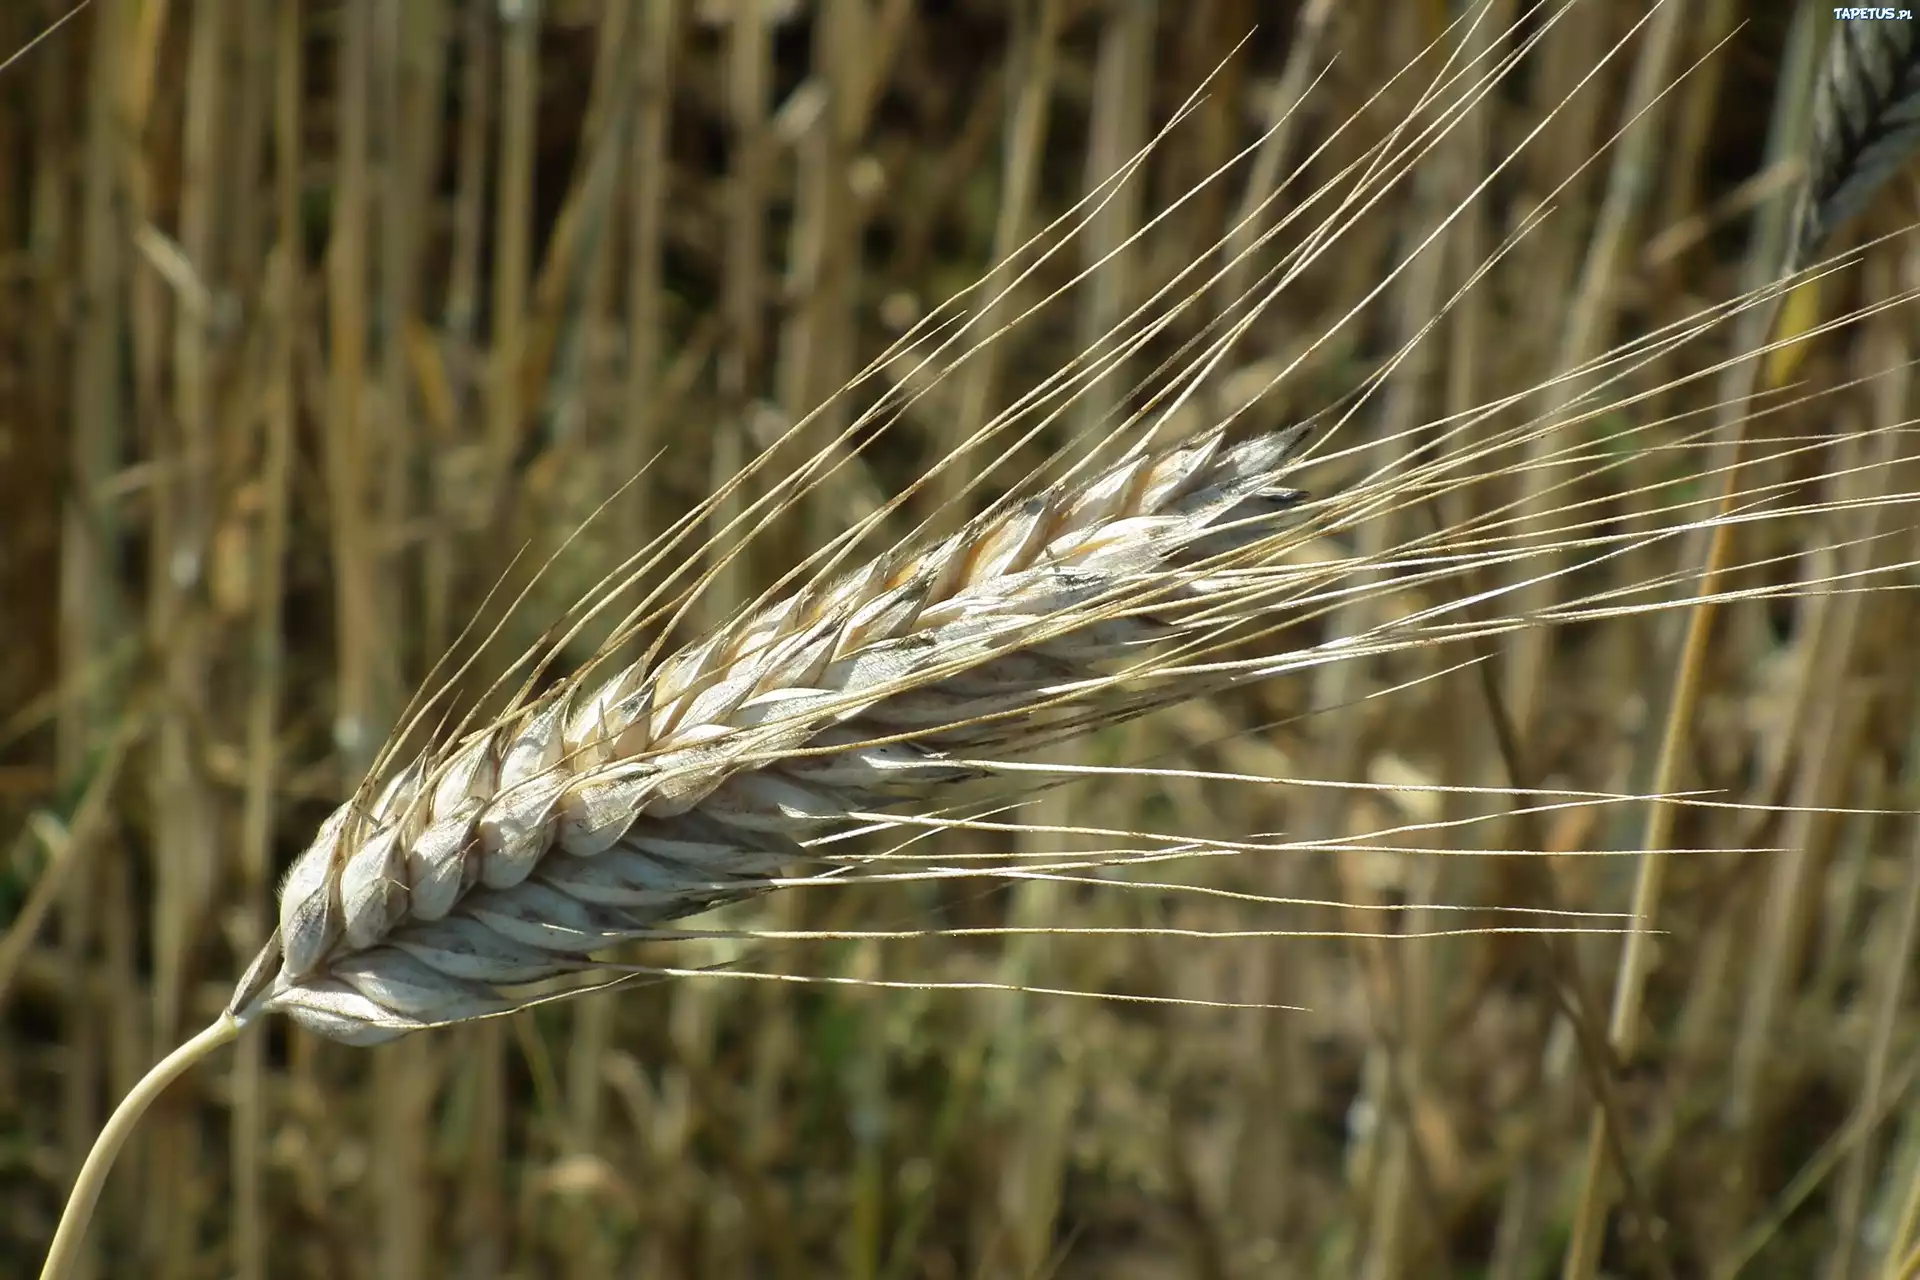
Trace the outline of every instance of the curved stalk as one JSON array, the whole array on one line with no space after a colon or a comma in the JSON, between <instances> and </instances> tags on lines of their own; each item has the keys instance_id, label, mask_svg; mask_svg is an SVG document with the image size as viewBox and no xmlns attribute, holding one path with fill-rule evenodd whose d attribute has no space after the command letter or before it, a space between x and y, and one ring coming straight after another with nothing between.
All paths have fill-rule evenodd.
<instances>
[{"instance_id":1,"label":"curved stalk","mask_svg":"<svg viewBox=\"0 0 1920 1280\"><path fill-rule=\"evenodd\" d=\"M69 1195L41 1273L41 1280L62 1280L75 1272L87 1226L105 1181L122 1146L150 1105L173 1081L215 1049L233 1040L246 1023L229 1012L225 1012L213 1023L157 1063L127 1094L105 1124L82 1166Z\"/></svg>"}]
</instances>

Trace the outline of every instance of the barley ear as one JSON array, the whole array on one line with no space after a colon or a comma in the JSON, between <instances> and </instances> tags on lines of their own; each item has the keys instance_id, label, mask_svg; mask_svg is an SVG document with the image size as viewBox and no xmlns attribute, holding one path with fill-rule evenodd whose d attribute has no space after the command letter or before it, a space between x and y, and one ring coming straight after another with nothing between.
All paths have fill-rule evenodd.
<instances>
[{"instance_id":1,"label":"barley ear","mask_svg":"<svg viewBox=\"0 0 1920 1280\"><path fill-rule=\"evenodd\" d=\"M41 1273L42 1280L62 1280L75 1272L88 1223L106 1179L122 1146L153 1101L176 1079L217 1048L236 1038L246 1023L224 1010L216 1021L161 1060L127 1093L109 1118L86 1157L68 1197Z\"/></svg>"}]
</instances>

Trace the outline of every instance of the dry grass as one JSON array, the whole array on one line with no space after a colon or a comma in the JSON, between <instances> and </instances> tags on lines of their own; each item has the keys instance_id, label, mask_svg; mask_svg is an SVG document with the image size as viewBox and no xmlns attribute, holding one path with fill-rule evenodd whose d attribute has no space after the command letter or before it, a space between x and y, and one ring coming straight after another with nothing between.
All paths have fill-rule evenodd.
<instances>
[{"instance_id":1,"label":"dry grass","mask_svg":"<svg viewBox=\"0 0 1920 1280\"><path fill-rule=\"evenodd\" d=\"M1302 520L1240 587L1284 631L1230 635L1247 686L1099 730L1028 774L1059 784L1018 810L908 815L901 876L766 896L622 958L686 976L355 1053L277 1022L186 1076L147 1119L101 1201L91 1263L107 1275L1189 1276L1898 1275L1920 1238L1913 959L1920 916L1911 663L1913 520L1907 297L1920 285L1898 184L1827 248L1865 247L1789 295L1776 288L1823 30L1735 0L1653 12L1591 2L1556 19L1508 0L1449 30L1438 6L1312 4L1272 16L1235 3L812 4L536 5L102 1L1 76L1 294L0 611L16 623L0 676L0 803L15 831L0 880L5 1265L33 1267L109 1100L227 1003L233 979L270 936L274 882L429 687L463 712L520 653L580 670L634 597L575 631L552 625L610 577L693 607L650 631L677 645L748 604L841 534L885 546L1152 431L1176 437L1231 416L1253 431L1320 415ZM471 616L502 627L467 668L435 666ZM0 50L21 46L58 8L27 3L0 13ZM1134 157L1204 81L1208 90L1133 171ZM627 557L664 535L673 553L633 575ZM1613 937L1633 903L1661 932Z\"/></svg>"}]
</instances>

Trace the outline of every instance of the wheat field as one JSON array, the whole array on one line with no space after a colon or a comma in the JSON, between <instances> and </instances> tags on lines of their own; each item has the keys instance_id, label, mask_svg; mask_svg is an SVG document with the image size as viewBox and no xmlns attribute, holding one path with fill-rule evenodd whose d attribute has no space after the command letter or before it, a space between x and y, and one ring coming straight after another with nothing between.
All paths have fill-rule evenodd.
<instances>
[{"instance_id":1,"label":"wheat field","mask_svg":"<svg viewBox=\"0 0 1920 1280\"><path fill-rule=\"evenodd\" d=\"M0 1190L0 1272L33 1273L96 1135L154 1061L263 995L276 1012L193 1062L140 1119L102 1191L72 1275L178 1277L1400 1277L1910 1280L1920 1273L1920 703L1914 668L1920 484L1908 404L1920 257L1905 123L1920 75L1912 34L1767 0L1286 0L90 0L17 0L1 22L0 190ZM333 978L456 910L413 864L302 858L363 815L392 817L464 743L598 687L593 733L545 722L565 757L598 768L752 625L877 555L860 633L894 624L905 547L948 605L1060 569L1018 642L860 694L833 736L748 737L741 759L655 806L737 860L674 885L622 858L669 907L619 927L574 913L566 957L475 988L387 959L383 1006ZM601 831L574 812L522 907L567 864L584 885ZM1186 470L1219 483L1204 513L1158 517ZM1120 675L1087 674L1145 633L1159 646ZM577 955L626 940L589 994ZM605 839L659 816L623 798Z\"/></svg>"}]
</instances>

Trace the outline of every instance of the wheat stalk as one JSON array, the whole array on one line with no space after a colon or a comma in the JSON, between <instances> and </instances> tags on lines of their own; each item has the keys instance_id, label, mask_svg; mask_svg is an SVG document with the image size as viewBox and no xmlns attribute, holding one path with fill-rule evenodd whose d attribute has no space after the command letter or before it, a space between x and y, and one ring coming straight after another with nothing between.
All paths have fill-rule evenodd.
<instances>
[{"instance_id":1,"label":"wheat stalk","mask_svg":"<svg viewBox=\"0 0 1920 1280\"><path fill-rule=\"evenodd\" d=\"M999 872L948 866L894 873L904 853L824 858L817 837L863 823L942 829L957 783L1020 774L1012 755L1219 687L1415 647L1475 641L1556 622L1676 607L1661 591L1691 585L1687 575L1639 585L1648 598L1576 597L1528 617L1480 618L1473 608L1500 598L1482 579L1555 554L1554 577L1687 533L1833 508L1792 505L1789 486L1745 491L1745 505L1679 504L1680 520L1653 533L1622 532L1570 494L1572 484L1617 466L1616 440L1582 442L1568 431L1721 372L1715 365L1646 390L1632 380L1655 361L1778 299L1785 283L1761 288L1555 376L1578 388L1545 417L1496 428L1536 387L1419 430L1422 444L1331 493L1296 480L1309 463L1338 468L1380 442L1342 451L1340 434L1420 337L1413 337L1352 401L1317 422L1317 457L1305 425L1270 433L1228 422L1154 446L1251 324L1524 56L1552 21L1489 64L1447 62L1415 110L1383 144L1253 240L1234 227L1226 266L1208 279L1199 260L1089 351L956 450L944 467L1030 416L1045 426L1092 383L1139 351L1224 278L1242 280L1254 253L1312 216L1299 247L1238 294L1241 305L1170 362L1152 411L1115 429L1122 456L1028 483L950 538L891 551L747 608L693 643L604 672L610 656L538 695L517 696L491 723L444 732L397 767L404 731L356 796L333 813L284 880L276 935L246 972L221 1018L158 1065L116 1110L77 1179L44 1273L66 1275L108 1167L144 1108L183 1070L269 1012L351 1045L512 1011L537 998L527 984L599 967L595 955L623 941L677 935L662 926L709 906L788 886L897 875L1073 876L1102 864L1280 848L1346 848L1326 841L1181 844ZM1563 518L1548 549L1529 539L1525 514L1510 501L1364 557L1302 560L1310 543L1533 467L1552 468ZM1451 586L1463 592L1330 643L1275 653L1282 628L1363 599ZM996 339L960 325L913 367L938 379ZM820 477L812 464L762 498L760 512L780 510ZM656 563L687 538L731 485L649 552ZM1720 591L1713 575L1693 605L1767 590ZM1058 248L1052 227L1033 240L1040 261ZM1010 293L1028 273L1005 266L996 276ZM616 627L620 642L659 614ZM1265 649L1252 659L1228 654L1241 642ZM1824 443L1797 439L1780 456ZM817 558L841 559L852 538ZM914 337L941 332L937 314Z\"/></svg>"},{"instance_id":2,"label":"wheat stalk","mask_svg":"<svg viewBox=\"0 0 1920 1280\"><path fill-rule=\"evenodd\" d=\"M1838 227L1864 210L1876 192L1910 161L1920 142L1920 52L1911 21L1837 22L1817 79L1804 154L1806 176L1790 232L1767 220L1758 221L1749 256L1750 270L1763 273L1777 259L1789 269L1810 259ZM1709 536L1696 598L1680 647L1652 783L1656 791L1672 789L1689 741L1721 584L1734 569L1730 523L1716 519ZM1589 1122L1585 1167L1563 1270L1565 1280L1589 1280L1598 1270L1605 1220L1615 1193L1606 1171L1617 1139L1614 1120L1597 1101ZM1752 451L1747 408L1761 364L1756 358L1730 367L1720 431L1721 495L1716 512L1722 517L1739 507ZM1621 950L1608 1027L1609 1046L1624 1059L1637 1048L1642 997L1653 960L1645 934L1635 934ZM1660 909L1677 812L1670 803L1654 803L1649 807L1631 905L1635 919L1651 924ZM1792 153L1798 121L1775 119L1773 146ZM1778 313L1771 306L1754 317L1755 332L1771 331ZM1805 29L1814 12L1807 8L1798 16L1798 41L1811 44Z\"/></svg>"}]
</instances>

